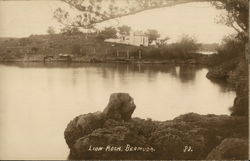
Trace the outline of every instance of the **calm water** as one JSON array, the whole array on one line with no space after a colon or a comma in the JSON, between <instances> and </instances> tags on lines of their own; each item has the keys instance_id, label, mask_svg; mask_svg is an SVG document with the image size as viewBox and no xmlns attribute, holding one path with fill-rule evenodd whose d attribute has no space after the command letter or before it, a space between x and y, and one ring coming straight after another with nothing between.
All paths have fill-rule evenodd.
<instances>
[{"instance_id":1,"label":"calm water","mask_svg":"<svg viewBox=\"0 0 250 161\"><path fill-rule=\"evenodd\" d=\"M202 114L229 114L228 108L232 106L235 93L222 83L218 84L210 81L205 76L208 71L206 68L170 66L162 65L107 65L101 64L97 65L63 64L45 64L28 63L30 64L0 65L0 159L66 159L69 151L64 140L63 132L68 122L76 116L81 114L103 110L107 103L110 94L114 92L128 92L133 97L137 107L133 115L143 118L151 118L157 120L167 120L188 112L194 112Z\"/></svg>"}]
</instances>

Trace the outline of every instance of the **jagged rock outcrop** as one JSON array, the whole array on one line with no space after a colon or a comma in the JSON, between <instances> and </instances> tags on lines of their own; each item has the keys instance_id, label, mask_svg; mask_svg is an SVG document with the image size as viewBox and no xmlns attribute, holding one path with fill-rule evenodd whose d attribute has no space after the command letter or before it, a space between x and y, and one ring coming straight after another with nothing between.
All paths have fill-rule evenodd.
<instances>
[{"instance_id":1,"label":"jagged rock outcrop","mask_svg":"<svg viewBox=\"0 0 250 161\"><path fill-rule=\"evenodd\" d=\"M65 131L65 139L70 149L69 159L101 159L108 160L113 159L120 160L118 159L127 160L134 159L138 160L157 159L205 159L212 150L222 142L225 138L247 138L248 134L248 119L245 117L235 117L224 115L202 115L191 113L179 116L173 120L161 122L130 117L135 109L135 105L132 97L124 93L111 94L111 96L108 104L103 112L90 113L85 115L81 115L77 117L69 123ZM238 156L237 154L229 157L234 158Z\"/></svg>"}]
</instances>

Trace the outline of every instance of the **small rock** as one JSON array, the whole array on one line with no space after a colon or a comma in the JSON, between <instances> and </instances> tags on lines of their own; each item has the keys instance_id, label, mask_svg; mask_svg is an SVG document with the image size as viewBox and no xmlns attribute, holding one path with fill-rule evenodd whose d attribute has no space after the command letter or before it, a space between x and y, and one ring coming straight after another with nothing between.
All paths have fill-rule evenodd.
<instances>
[{"instance_id":1,"label":"small rock","mask_svg":"<svg viewBox=\"0 0 250 161\"><path fill-rule=\"evenodd\" d=\"M125 93L113 93L115 94L111 94L108 105L107 106L104 110L103 113L106 118L117 120L122 120L126 121L132 118L131 117L131 116L134 111L136 107L136 106L134 103L133 99L129 94Z\"/></svg>"}]
</instances>

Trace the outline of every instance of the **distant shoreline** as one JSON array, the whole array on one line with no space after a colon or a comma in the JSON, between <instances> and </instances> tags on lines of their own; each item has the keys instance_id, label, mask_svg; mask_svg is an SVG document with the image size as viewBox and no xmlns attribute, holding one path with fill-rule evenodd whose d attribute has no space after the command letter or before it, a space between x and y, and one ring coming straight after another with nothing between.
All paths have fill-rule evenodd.
<instances>
[{"instance_id":1,"label":"distant shoreline","mask_svg":"<svg viewBox=\"0 0 250 161\"><path fill-rule=\"evenodd\" d=\"M19 62L26 63L33 62L33 63L37 62L38 63L86 63L97 64L101 63L106 64L160 64L179 65L201 65L205 66L209 65L209 56L205 55L200 59L183 59L185 60L177 59L160 60L154 59L140 59L142 60L136 59L114 58L108 58L108 59L96 57L93 58L89 57L82 58L76 59L73 58L69 60L67 59L61 59L45 60L41 58L19 59L12 59L0 60L0 63L21 63Z\"/></svg>"}]
</instances>

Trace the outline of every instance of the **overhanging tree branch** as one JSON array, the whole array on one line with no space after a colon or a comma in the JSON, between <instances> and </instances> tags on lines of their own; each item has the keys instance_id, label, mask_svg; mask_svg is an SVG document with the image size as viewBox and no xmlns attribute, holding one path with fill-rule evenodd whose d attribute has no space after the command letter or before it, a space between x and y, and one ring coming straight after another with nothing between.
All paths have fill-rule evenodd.
<instances>
[{"instance_id":1,"label":"overhanging tree branch","mask_svg":"<svg viewBox=\"0 0 250 161\"><path fill-rule=\"evenodd\" d=\"M119 2L119 0L112 0L108 1L110 3L108 7L104 9L100 7L102 2L105 1L107 2L107 0L61 0L64 2L68 4L72 7L76 9L83 15L81 20L73 20L73 17L69 22L69 18L62 15L69 12L63 11L59 12L55 12L55 17L61 24L71 26L77 27L81 27L85 29L88 29L97 24L107 21L127 16L136 14L142 12L155 9L169 7L177 5L182 4L193 2L199 2L212 1L210 0L134 0L131 4L127 2L128 4L119 8L119 4L118 6L113 5Z\"/></svg>"}]
</instances>

